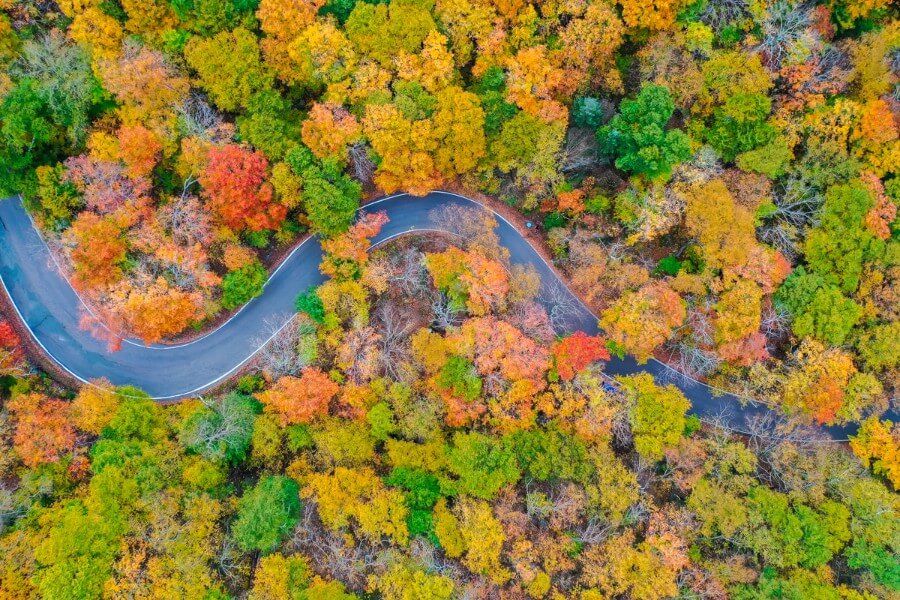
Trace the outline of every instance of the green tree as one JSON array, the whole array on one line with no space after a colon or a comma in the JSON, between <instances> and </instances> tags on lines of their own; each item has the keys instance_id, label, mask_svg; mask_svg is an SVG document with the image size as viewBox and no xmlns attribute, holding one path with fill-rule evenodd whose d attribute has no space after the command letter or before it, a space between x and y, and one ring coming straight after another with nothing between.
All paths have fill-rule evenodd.
<instances>
[{"instance_id":1,"label":"green tree","mask_svg":"<svg viewBox=\"0 0 900 600\"><path fill-rule=\"evenodd\" d=\"M498 66L492 66L486 70L479 81L474 85L472 90L478 95L484 114L484 130L487 137L492 139L498 135L504 123L520 112L515 105L506 101L505 71Z\"/></svg>"},{"instance_id":2,"label":"green tree","mask_svg":"<svg viewBox=\"0 0 900 600\"><path fill-rule=\"evenodd\" d=\"M253 298L261 295L268 276L267 269L257 260L245 266L227 273L222 281L222 306L228 311L244 304Z\"/></svg>"},{"instance_id":3,"label":"green tree","mask_svg":"<svg viewBox=\"0 0 900 600\"><path fill-rule=\"evenodd\" d=\"M807 263L811 272L818 274L828 283L847 293L855 292L859 285L864 263L878 259L884 253L884 242L876 237L865 225L866 215L874 203L871 195L860 183L833 186L827 191L821 212L819 225L809 232L804 247Z\"/></svg>"},{"instance_id":4,"label":"green tree","mask_svg":"<svg viewBox=\"0 0 900 600\"><path fill-rule=\"evenodd\" d=\"M784 576L779 576L774 569L768 568L763 570L761 576L755 585L744 584L738 585L735 589L732 597L736 600L768 600L777 598L783 600L806 600L812 598L819 600L845 600L849 598L861 598L844 586L836 586L824 579L819 574L797 569Z\"/></svg>"},{"instance_id":5,"label":"green tree","mask_svg":"<svg viewBox=\"0 0 900 600\"><path fill-rule=\"evenodd\" d=\"M838 289L831 287L818 289L811 301L795 318L792 327L797 335L803 337L809 335L833 345L841 345L845 340L862 315L862 309L852 300L844 296Z\"/></svg>"},{"instance_id":6,"label":"green tree","mask_svg":"<svg viewBox=\"0 0 900 600\"><path fill-rule=\"evenodd\" d=\"M574 99L571 111L571 117L572 121L576 126L581 127L595 129L601 126L605 115L603 106L599 99L589 96L580 96Z\"/></svg>"},{"instance_id":7,"label":"green tree","mask_svg":"<svg viewBox=\"0 0 900 600\"><path fill-rule=\"evenodd\" d=\"M552 426L545 428L519 431L512 434L506 441L512 448L519 464L525 475L539 481L564 480L587 482L595 472L588 456L587 449L582 442Z\"/></svg>"},{"instance_id":8,"label":"green tree","mask_svg":"<svg viewBox=\"0 0 900 600\"><path fill-rule=\"evenodd\" d=\"M841 550L850 537L850 514L845 506L827 499L815 509L805 505L792 506L788 496L762 486L754 486L748 493L748 524L741 534L745 545L758 554L767 565L782 568L790 568L798 565L808 568L816 568L829 562L834 555Z\"/></svg>"},{"instance_id":9,"label":"green tree","mask_svg":"<svg viewBox=\"0 0 900 600\"><path fill-rule=\"evenodd\" d=\"M318 161L309 149L301 145L289 152L285 159L295 174L302 178L302 196L307 215L315 230L329 237L342 233L347 230L353 221L361 199L361 185L343 172L338 162L330 159Z\"/></svg>"},{"instance_id":10,"label":"green tree","mask_svg":"<svg viewBox=\"0 0 900 600\"><path fill-rule=\"evenodd\" d=\"M224 461L231 464L240 464L245 460L253 435L254 422L259 411L259 403L251 397L233 391L225 396L206 403L186 418L180 427L179 440L184 446L212 461Z\"/></svg>"},{"instance_id":11,"label":"green tree","mask_svg":"<svg viewBox=\"0 0 900 600\"><path fill-rule=\"evenodd\" d=\"M66 169L64 165L58 163L55 167L46 166L38 167L35 171L37 182L37 192L35 197L27 200L27 206L32 213L36 214L44 226L56 230L62 230L69 226L74 216L85 204L74 183L63 180Z\"/></svg>"},{"instance_id":12,"label":"green tree","mask_svg":"<svg viewBox=\"0 0 900 600\"><path fill-rule=\"evenodd\" d=\"M184 49L185 60L198 74L201 87L206 90L219 108L232 112L242 108L248 108L255 94L271 88L274 82L274 77L271 71L261 60L257 37L245 28L237 28L232 31L224 31L210 38L196 36L190 39Z\"/></svg>"},{"instance_id":13,"label":"green tree","mask_svg":"<svg viewBox=\"0 0 900 600\"><path fill-rule=\"evenodd\" d=\"M521 475L514 453L499 439L475 432L469 433L456 433L453 438L453 443L447 454L447 469L455 477L443 483L446 490L490 500L504 486L517 482Z\"/></svg>"},{"instance_id":14,"label":"green tree","mask_svg":"<svg viewBox=\"0 0 900 600\"><path fill-rule=\"evenodd\" d=\"M699 519L701 525L700 530L703 535L710 537L720 534L727 538L731 537L743 527L747 520L747 509L744 501L715 482L704 477L695 484L687 501L687 507L695 513Z\"/></svg>"},{"instance_id":15,"label":"green tree","mask_svg":"<svg viewBox=\"0 0 900 600\"><path fill-rule=\"evenodd\" d=\"M877 325L863 331L856 343L857 350L865 366L872 371L882 371L896 368L900 361L900 323L896 321Z\"/></svg>"},{"instance_id":16,"label":"green tree","mask_svg":"<svg viewBox=\"0 0 900 600\"><path fill-rule=\"evenodd\" d=\"M473 364L462 357L454 355L449 358L438 375L437 382L441 387L451 392L456 396L471 402L479 398L482 390L482 380L478 375Z\"/></svg>"},{"instance_id":17,"label":"green tree","mask_svg":"<svg viewBox=\"0 0 900 600\"><path fill-rule=\"evenodd\" d=\"M673 385L657 386L649 373L619 377L620 383L628 396L631 407L629 411L629 419L634 439L635 448L640 455L650 460L662 459L665 448L673 446L681 439L687 422L685 416L691 404L680 390Z\"/></svg>"},{"instance_id":18,"label":"green tree","mask_svg":"<svg viewBox=\"0 0 900 600\"><path fill-rule=\"evenodd\" d=\"M516 180L525 187L531 187L539 190L551 186L561 179L558 169L558 153L565 138L565 126L559 122L547 123L523 111L519 111L508 119L503 121L499 134L491 141L489 155L494 165L502 172L509 173L515 172Z\"/></svg>"},{"instance_id":19,"label":"green tree","mask_svg":"<svg viewBox=\"0 0 900 600\"><path fill-rule=\"evenodd\" d=\"M224 31L233 29L240 26L251 30L255 25L254 12L259 0L168 0L176 13L181 19L184 27L205 37L209 37Z\"/></svg>"},{"instance_id":20,"label":"green tree","mask_svg":"<svg viewBox=\"0 0 900 600\"><path fill-rule=\"evenodd\" d=\"M900 535L900 521L896 496L880 482L872 478L859 478L845 485L840 491L842 502L849 507L851 515L850 527L853 537L852 543L844 552L849 564L852 568L869 572L878 583L894 590L900 589L900 564L897 560L896 541Z\"/></svg>"},{"instance_id":21,"label":"green tree","mask_svg":"<svg viewBox=\"0 0 900 600\"><path fill-rule=\"evenodd\" d=\"M724 162L733 162L738 154L753 150L771 142L777 134L777 129L766 121L771 110L771 101L768 96L758 93L741 93L728 98L723 106L715 108L712 122L706 132L706 139L720 154Z\"/></svg>"},{"instance_id":22,"label":"green tree","mask_svg":"<svg viewBox=\"0 0 900 600\"><path fill-rule=\"evenodd\" d=\"M325 316L325 310L321 299L316 292L316 289L311 287L297 297L295 301L295 307L297 311L305 314L315 323L320 324L324 322Z\"/></svg>"},{"instance_id":23,"label":"green tree","mask_svg":"<svg viewBox=\"0 0 900 600\"><path fill-rule=\"evenodd\" d=\"M666 130L666 126L674 111L674 104L669 91L665 86L645 84L635 99L626 99L621 102L618 113L609 123L598 130L597 135L601 148L606 154L615 158L615 166L622 170L652 179L669 177L672 167L690 156L689 137L678 129Z\"/></svg>"},{"instance_id":24,"label":"green tree","mask_svg":"<svg viewBox=\"0 0 900 600\"><path fill-rule=\"evenodd\" d=\"M119 548L119 539L127 529L127 507L135 498L135 483L122 477L117 470L94 476L91 486L87 501L72 500L62 503L42 516L40 522L43 534L34 552L36 563L34 582L42 597L63 600L84 600L101 597L104 583L112 573L113 564Z\"/></svg>"},{"instance_id":25,"label":"green tree","mask_svg":"<svg viewBox=\"0 0 900 600\"><path fill-rule=\"evenodd\" d=\"M437 477L423 470L407 467L396 467L384 481L388 485L405 489L405 501L409 511L407 517L407 525L410 535L418 535L428 538L434 543L438 543L434 530L432 510L437 502L443 495L440 488L440 483Z\"/></svg>"},{"instance_id":26,"label":"green tree","mask_svg":"<svg viewBox=\"0 0 900 600\"><path fill-rule=\"evenodd\" d=\"M246 551L255 551L268 552L276 548L287 534L291 532L299 520L301 505L298 485L291 479L281 476L264 476L254 487L246 491L238 503L237 515L232 525L231 536L240 548Z\"/></svg>"},{"instance_id":27,"label":"green tree","mask_svg":"<svg viewBox=\"0 0 900 600\"><path fill-rule=\"evenodd\" d=\"M785 137L781 136L776 136L769 142L753 149L743 152L736 157L736 164L742 170L760 173L772 179L776 178L784 174L789 166L794 156Z\"/></svg>"},{"instance_id":28,"label":"green tree","mask_svg":"<svg viewBox=\"0 0 900 600\"><path fill-rule=\"evenodd\" d=\"M833 345L842 345L862 316L862 308L851 299L844 296L838 288L830 284L824 277L817 273L810 273L802 266L794 270L779 288L774 297L776 304L788 311L794 318L792 326L795 333L800 337L811 336Z\"/></svg>"},{"instance_id":29,"label":"green tree","mask_svg":"<svg viewBox=\"0 0 900 600\"><path fill-rule=\"evenodd\" d=\"M88 56L82 48L74 44L58 31L29 40L24 44L20 60L14 72L23 79L34 82L37 95L46 107L55 125L64 129L69 139L77 148L83 141L89 124L91 108L102 91L92 72Z\"/></svg>"},{"instance_id":30,"label":"green tree","mask_svg":"<svg viewBox=\"0 0 900 600\"><path fill-rule=\"evenodd\" d=\"M301 117L298 111L291 109L289 102L282 97L277 90L266 88L254 94L247 103L247 113L238 117L237 128L240 139L249 143L265 154L270 161L281 160L287 153L298 145L301 135Z\"/></svg>"},{"instance_id":31,"label":"green tree","mask_svg":"<svg viewBox=\"0 0 900 600\"><path fill-rule=\"evenodd\" d=\"M324 6L320 9L319 14L324 16L327 15L332 15L337 19L339 23L343 25L347 20L357 4L357 0L327 0Z\"/></svg>"},{"instance_id":32,"label":"green tree","mask_svg":"<svg viewBox=\"0 0 900 600\"><path fill-rule=\"evenodd\" d=\"M0 171L0 192L5 196L21 192L26 198L33 197L37 184L33 170L36 165L53 164L66 153L67 146L64 129L56 125L51 111L40 96L38 85L32 80L27 79L20 82L5 95L0 103L0 161L4 166Z\"/></svg>"}]
</instances>

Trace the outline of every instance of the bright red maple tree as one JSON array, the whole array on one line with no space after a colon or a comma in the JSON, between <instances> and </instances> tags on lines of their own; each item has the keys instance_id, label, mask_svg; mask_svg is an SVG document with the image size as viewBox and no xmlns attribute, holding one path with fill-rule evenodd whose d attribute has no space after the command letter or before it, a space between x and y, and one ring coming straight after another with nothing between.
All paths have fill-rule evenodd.
<instances>
[{"instance_id":1,"label":"bright red maple tree","mask_svg":"<svg viewBox=\"0 0 900 600\"><path fill-rule=\"evenodd\" d=\"M210 150L206 169L200 178L209 207L228 227L237 230L248 229L254 231L278 228L286 216L287 208L275 201L272 185L266 181L269 162L262 153L234 144L229 144Z\"/></svg>"},{"instance_id":2,"label":"bright red maple tree","mask_svg":"<svg viewBox=\"0 0 900 600\"><path fill-rule=\"evenodd\" d=\"M607 361L611 358L605 346L605 340L598 336L589 336L583 332L579 331L561 339L552 347L552 354L557 372L562 379L568 381L592 363L600 360Z\"/></svg>"}]
</instances>

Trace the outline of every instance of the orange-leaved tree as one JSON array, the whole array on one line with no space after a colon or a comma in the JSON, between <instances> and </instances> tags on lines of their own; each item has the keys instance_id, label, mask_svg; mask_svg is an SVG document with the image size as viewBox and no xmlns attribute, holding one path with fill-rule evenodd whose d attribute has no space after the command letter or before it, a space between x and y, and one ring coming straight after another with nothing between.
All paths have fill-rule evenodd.
<instances>
[{"instance_id":1,"label":"orange-leaved tree","mask_svg":"<svg viewBox=\"0 0 900 600\"><path fill-rule=\"evenodd\" d=\"M385 212L367 213L344 233L328 240L323 240L322 245L325 256L320 266L320 271L331 278L338 279L356 278L361 276L369 257L368 253L371 238L377 235L388 220Z\"/></svg>"},{"instance_id":2,"label":"orange-leaved tree","mask_svg":"<svg viewBox=\"0 0 900 600\"><path fill-rule=\"evenodd\" d=\"M338 395L339 386L324 373L316 368L305 368L300 377L283 376L269 389L258 394L257 398L263 403L265 412L273 414L278 417L283 426L297 424L308 424L317 418L328 414L330 402Z\"/></svg>"},{"instance_id":3,"label":"orange-leaved tree","mask_svg":"<svg viewBox=\"0 0 900 600\"><path fill-rule=\"evenodd\" d=\"M207 167L200 177L209 206L225 225L236 230L248 229L254 231L279 228L286 215L288 209L275 201L272 185L267 180L268 161L262 153L234 144L229 144L209 151Z\"/></svg>"},{"instance_id":4,"label":"orange-leaved tree","mask_svg":"<svg viewBox=\"0 0 900 600\"><path fill-rule=\"evenodd\" d=\"M873 469L875 473L885 476L891 483L895 490L900 490L900 426L889 421L882 421L873 416L863 422L856 436L850 439L851 448L864 464Z\"/></svg>"},{"instance_id":5,"label":"orange-leaved tree","mask_svg":"<svg viewBox=\"0 0 900 600\"><path fill-rule=\"evenodd\" d=\"M6 404L15 422L15 430L13 436L14 448L25 465L35 467L41 464L55 462L74 448L76 437L75 429L69 418L69 404L61 400L48 398L38 393L18 394Z\"/></svg>"},{"instance_id":6,"label":"orange-leaved tree","mask_svg":"<svg viewBox=\"0 0 900 600\"><path fill-rule=\"evenodd\" d=\"M86 211L80 214L67 233L67 237L74 245L71 254L74 270L73 285L79 290L90 290L110 285L120 280L124 274L121 267L126 258L127 244L122 236L123 228L111 217L101 217L94 213Z\"/></svg>"},{"instance_id":7,"label":"orange-leaved tree","mask_svg":"<svg viewBox=\"0 0 900 600\"><path fill-rule=\"evenodd\" d=\"M475 251L468 252L454 246L441 253L430 253L426 255L426 266L434 281L436 287L446 294L454 308L458 310L466 309L475 316L482 316L503 306L509 291L509 277L501 262L487 258L479 252Z\"/></svg>"},{"instance_id":8,"label":"orange-leaved tree","mask_svg":"<svg viewBox=\"0 0 900 600\"><path fill-rule=\"evenodd\" d=\"M580 331L561 339L555 343L552 349L552 354L555 368L560 378L569 381L591 364L600 360L610 360L610 355L605 346L605 340L599 336L590 336Z\"/></svg>"},{"instance_id":9,"label":"orange-leaved tree","mask_svg":"<svg viewBox=\"0 0 900 600\"><path fill-rule=\"evenodd\" d=\"M675 328L683 325L686 315L684 300L663 281L653 281L646 284L636 291L623 294L618 300L601 314L600 325L607 333L612 342L626 353L633 354L639 362L646 362L655 350L671 336Z\"/></svg>"},{"instance_id":10,"label":"orange-leaved tree","mask_svg":"<svg viewBox=\"0 0 900 600\"><path fill-rule=\"evenodd\" d=\"M199 293L182 291L170 285L161 277L142 289L133 289L117 309L125 323L128 330L132 331L146 343L154 343L181 332L194 320L201 316L201 297Z\"/></svg>"}]
</instances>

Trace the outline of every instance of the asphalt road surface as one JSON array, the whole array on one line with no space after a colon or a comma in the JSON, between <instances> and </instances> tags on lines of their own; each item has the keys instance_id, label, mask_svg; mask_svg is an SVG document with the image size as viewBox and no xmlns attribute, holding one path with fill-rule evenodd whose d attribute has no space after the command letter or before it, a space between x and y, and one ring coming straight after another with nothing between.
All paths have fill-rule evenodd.
<instances>
[{"instance_id":1,"label":"asphalt road surface","mask_svg":"<svg viewBox=\"0 0 900 600\"><path fill-rule=\"evenodd\" d=\"M78 327L84 305L66 279L60 274L47 247L18 197L0 200L0 279L22 320L47 355L64 370L83 382L102 377L117 385L129 384L139 387L158 400L171 400L196 395L218 384L240 369L258 350L263 341L294 315L294 300L300 292L325 281L318 268L323 252L316 237L309 238L295 249L270 278L262 295L252 300L224 325L191 342L178 345L145 345L137 340L126 340L119 351L108 352L106 345ZM720 418L737 431L745 431L748 420L769 410L763 406L745 402L730 394L717 394L705 384L683 377L665 365L653 360L641 366L629 357L609 361L605 371L611 375L650 372L660 382L676 384L692 402L692 412L702 418ZM542 279L542 302L558 316L559 328L568 331L580 330L592 335L599 333L597 318L567 289L549 266L513 226L497 214L500 242L509 250L511 263L532 264ZM418 230L446 230L446 225L433 220L432 210L443 205L482 206L471 199L444 192L433 192L422 198L403 194L385 198L366 205L365 212L384 211L390 219L372 243L376 244ZM833 439L844 439L854 429L833 427L826 430Z\"/></svg>"}]
</instances>

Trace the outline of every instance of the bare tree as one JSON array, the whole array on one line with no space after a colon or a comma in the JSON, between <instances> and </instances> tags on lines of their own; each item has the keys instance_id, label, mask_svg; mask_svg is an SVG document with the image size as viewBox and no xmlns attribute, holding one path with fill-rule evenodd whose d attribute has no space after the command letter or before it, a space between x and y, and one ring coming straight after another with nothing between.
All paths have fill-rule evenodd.
<instances>
[{"instance_id":1,"label":"bare tree","mask_svg":"<svg viewBox=\"0 0 900 600\"><path fill-rule=\"evenodd\" d=\"M598 147L595 134L592 130L581 128L571 128L568 133L563 151L562 171L568 173L588 170L598 164L599 160Z\"/></svg>"},{"instance_id":2,"label":"bare tree","mask_svg":"<svg viewBox=\"0 0 900 600\"><path fill-rule=\"evenodd\" d=\"M498 224L493 214L484 208L465 206L453 202L434 209L429 214L429 221L445 231L462 239L468 248L476 248L490 258L504 260L508 259L508 250L500 244L499 238L495 231Z\"/></svg>"},{"instance_id":3,"label":"bare tree","mask_svg":"<svg viewBox=\"0 0 900 600\"><path fill-rule=\"evenodd\" d=\"M225 535L223 539L218 551L213 561L216 569L221 575L225 581L230 583L234 587L245 585L245 581L250 572L250 565L248 561L248 557L242 550L238 548L230 535Z\"/></svg>"},{"instance_id":4,"label":"bare tree","mask_svg":"<svg viewBox=\"0 0 900 600\"><path fill-rule=\"evenodd\" d=\"M591 517L586 522L576 533L576 538L579 542L592 545L601 544L614 533L615 527L610 523L597 517Z\"/></svg>"},{"instance_id":5,"label":"bare tree","mask_svg":"<svg viewBox=\"0 0 900 600\"><path fill-rule=\"evenodd\" d=\"M747 17L751 16L747 0L716 0L708 3L700 17L701 21L716 31L720 32L734 22Z\"/></svg>"},{"instance_id":6,"label":"bare tree","mask_svg":"<svg viewBox=\"0 0 900 600\"><path fill-rule=\"evenodd\" d=\"M566 332L572 318L581 312L576 297L555 278L543 286L539 300L546 308L553 328L559 333Z\"/></svg>"},{"instance_id":7,"label":"bare tree","mask_svg":"<svg viewBox=\"0 0 900 600\"><path fill-rule=\"evenodd\" d=\"M513 303L504 316L504 319L531 338L543 344L549 344L553 342L556 334L551 323L546 309L537 301L526 301Z\"/></svg>"},{"instance_id":8,"label":"bare tree","mask_svg":"<svg viewBox=\"0 0 900 600\"><path fill-rule=\"evenodd\" d=\"M183 184L182 193L159 210L160 220L179 245L192 245L198 243L205 247L212 242L212 224L207 211L203 209L199 200L189 192L197 180L193 177L188 177Z\"/></svg>"},{"instance_id":9,"label":"bare tree","mask_svg":"<svg viewBox=\"0 0 900 600\"><path fill-rule=\"evenodd\" d=\"M438 292L432 297L431 307L433 318L432 323L437 329L446 330L459 325L462 320L460 311L453 307L448 297L442 292Z\"/></svg>"},{"instance_id":10,"label":"bare tree","mask_svg":"<svg viewBox=\"0 0 900 600\"><path fill-rule=\"evenodd\" d=\"M24 499L17 496L21 491L16 484L11 482L0 484L0 534L4 533L14 522L27 512L28 506L42 496L50 496L52 489L52 484L48 481L42 481L38 483L38 489Z\"/></svg>"},{"instance_id":11,"label":"bare tree","mask_svg":"<svg viewBox=\"0 0 900 600\"><path fill-rule=\"evenodd\" d=\"M349 155L350 163L356 178L365 185L371 185L374 177L375 165L370 156L367 148L365 144L361 142L352 145L349 149Z\"/></svg>"},{"instance_id":12,"label":"bare tree","mask_svg":"<svg viewBox=\"0 0 900 600\"><path fill-rule=\"evenodd\" d=\"M776 210L771 214L771 218L782 220L792 225L799 227L811 224L815 224L818 213L824 199L822 195L807 182L795 176L788 179L780 188L776 190L775 199Z\"/></svg>"},{"instance_id":13,"label":"bare tree","mask_svg":"<svg viewBox=\"0 0 900 600\"><path fill-rule=\"evenodd\" d=\"M307 352L301 352L304 337L314 332L314 327L304 315L277 315L267 319L262 336L252 341L253 347L261 347L255 359L259 369L266 373L269 377L276 378L286 375L296 375L304 368L309 365L309 357Z\"/></svg>"},{"instance_id":14,"label":"bare tree","mask_svg":"<svg viewBox=\"0 0 900 600\"><path fill-rule=\"evenodd\" d=\"M403 313L392 303L386 303L378 306L375 312L375 316L379 324L378 330L380 334L379 342L380 352L379 356L383 372L397 381L402 378L402 366L406 361L408 350L407 340L415 328L415 324L405 317Z\"/></svg>"},{"instance_id":15,"label":"bare tree","mask_svg":"<svg viewBox=\"0 0 900 600\"><path fill-rule=\"evenodd\" d=\"M345 537L326 529L319 518L315 501L311 500L304 503L302 516L288 545L293 549L301 552L310 558L315 571L346 583L351 588L359 590L364 588L369 573L384 566L387 558L385 554L361 537L353 544L347 544Z\"/></svg>"},{"instance_id":16,"label":"bare tree","mask_svg":"<svg viewBox=\"0 0 900 600\"><path fill-rule=\"evenodd\" d=\"M687 339L682 339L668 346L672 351L672 365L675 370L692 378L696 378L708 375L717 370L721 363L720 357L713 351L707 350Z\"/></svg>"},{"instance_id":17,"label":"bare tree","mask_svg":"<svg viewBox=\"0 0 900 600\"><path fill-rule=\"evenodd\" d=\"M790 316L788 312L783 308L773 304L766 306L763 310L760 329L767 339L777 339L787 334L789 330Z\"/></svg>"},{"instance_id":18,"label":"bare tree","mask_svg":"<svg viewBox=\"0 0 900 600\"><path fill-rule=\"evenodd\" d=\"M420 537L415 537L410 543L409 556L430 573L437 573L451 578L457 580L462 579L468 572L463 570L460 566L452 561L442 558L436 547L431 543Z\"/></svg>"},{"instance_id":19,"label":"bare tree","mask_svg":"<svg viewBox=\"0 0 900 600\"><path fill-rule=\"evenodd\" d=\"M780 220L760 228L759 227L758 234L760 241L767 243L786 257L789 261L794 262L799 258L801 251L799 247L800 241L798 228L784 220Z\"/></svg>"},{"instance_id":20,"label":"bare tree","mask_svg":"<svg viewBox=\"0 0 900 600\"><path fill-rule=\"evenodd\" d=\"M798 89L798 91L810 93L821 93L826 90L828 94L836 95L846 91L853 77L853 61L845 48L834 45L829 45L820 53L811 57L807 63L813 67L809 75Z\"/></svg>"},{"instance_id":21,"label":"bare tree","mask_svg":"<svg viewBox=\"0 0 900 600\"><path fill-rule=\"evenodd\" d=\"M633 436L630 423L628 417L629 412L626 407L622 410L618 411L613 419L611 430L614 444L619 448L624 449L630 448L633 443Z\"/></svg>"},{"instance_id":22,"label":"bare tree","mask_svg":"<svg viewBox=\"0 0 900 600\"><path fill-rule=\"evenodd\" d=\"M809 7L803 3L795 4L782 0L769 6L766 19L762 23L763 38L757 49L764 57L768 65L777 70L780 66L782 61L788 54L803 38L810 37L808 30L809 22Z\"/></svg>"},{"instance_id":23,"label":"bare tree","mask_svg":"<svg viewBox=\"0 0 900 600\"><path fill-rule=\"evenodd\" d=\"M414 248L408 248L395 253L391 253L388 257L388 268L391 274L389 280L393 287L398 289L408 296L415 297L424 297L430 290L430 278L425 264L422 252Z\"/></svg>"},{"instance_id":24,"label":"bare tree","mask_svg":"<svg viewBox=\"0 0 900 600\"><path fill-rule=\"evenodd\" d=\"M220 114L209 104L204 96L198 92L192 92L179 109L179 114L181 118L181 124L185 131L186 136L198 137L207 141L218 143L230 141L232 131Z\"/></svg>"}]
</instances>

